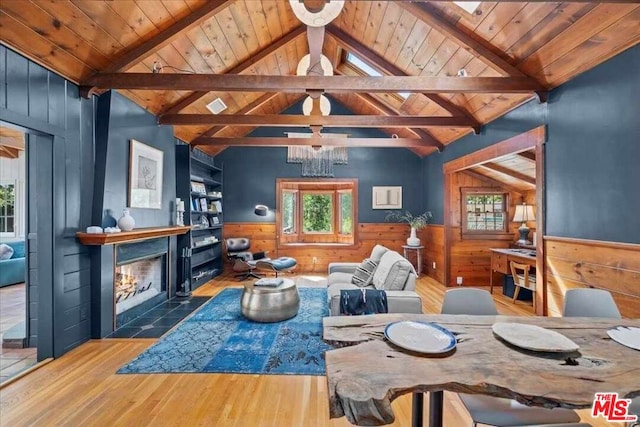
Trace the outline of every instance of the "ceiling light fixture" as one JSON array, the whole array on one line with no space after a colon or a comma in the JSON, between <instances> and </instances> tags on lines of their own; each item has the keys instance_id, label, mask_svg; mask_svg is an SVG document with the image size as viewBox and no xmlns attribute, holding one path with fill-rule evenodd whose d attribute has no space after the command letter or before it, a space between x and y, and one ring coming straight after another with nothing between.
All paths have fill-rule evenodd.
<instances>
[{"instance_id":1,"label":"ceiling light fixture","mask_svg":"<svg viewBox=\"0 0 640 427\"><path fill-rule=\"evenodd\" d=\"M454 1L453 3L455 4L470 14L473 14L477 9L481 3L482 2L472 1Z\"/></svg>"},{"instance_id":2,"label":"ceiling light fixture","mask_svg":"<svg viewBox=\"0 0 640 427\"><path fill-rule=\"evenodd\" d=\"M227 107L225 103L219 97L214 100L205 106L214 114L218 114L227 109Z\"/></svg>"},{"instance_id":3,"label":"ceiling light fixture","mask_svg":"<svg viewBox=\"0 0 640 427\"><path fill-rule=\"evenodd\" d=\"M463 69L458 70L457 75L459 77L468 77L468 73L466 69L462 68Z\"/></svg>"}]
</instances>

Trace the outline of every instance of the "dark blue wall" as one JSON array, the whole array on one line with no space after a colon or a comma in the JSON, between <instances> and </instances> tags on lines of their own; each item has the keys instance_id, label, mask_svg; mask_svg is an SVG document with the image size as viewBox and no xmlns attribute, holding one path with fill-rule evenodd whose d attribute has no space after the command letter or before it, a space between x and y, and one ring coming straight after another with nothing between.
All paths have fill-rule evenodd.
<instances>
[{"instance_id":1,"label":"dark blue wall","mask_svg":"<svg viewBox=\"0 0 640 427\"><path fill-rule=\"evenodd\" d=\"M276 203L275 184L277 178L297 178L301 176L301 164L287 164L287 149L275 147L229 147L215 158L224 164L224 205L226 222L274 222L274 216L258 217L253 213L255 204L265 204L273 209ZM372 186L403 186L403 208L417 214L422 212L424 187L419 177L421 169L421 159L408 149L374 148L349 148L349 165L335 165L335 178L357 178L359 183L358 194L358 208L359 222L384 222L386 211L372 209ZM376 129L352 129L330 128L325 133L348 133L355 137L388 137ZM299 128L261 128L254 131L250 136L283 136L285 132L305 132ZM350 114L352 113L332 98L332 114ZM284 114L301 114L301 102L287 110Z\"/></svg>"},{"instance_id":2,"label":"dark blue wall","mask_svg":"<svg viewBox=\"0 0 640 427\"><path fill-rule=\"evenodd\" d=\"M90 225L93 179L94 100L79 99L77 87L68 81L4 47L0 45L0 120L38 134L29 138L28 158L41 153L38 144L52 144L43 151L50 155L47 166L38 170L30 170L28 180L38 182L47 173L49 191L44 187L35 190L38 199L51 200L36 213L40 221L44 219L51 223L47 233L40 233L29 241L29 344L38 346L38 359L60 356L90 338L90 292L89 255L87 247L78 243L75 233Z\"/></svg>"},{"instance_id":3,"label":"dark blue wall","mask_svg":"<svg viewBox=\"0 0 640 427\"><path fill-rule=\"evenodd\" d=\"M175 140L172 126L158 126L155 116L116 92L110 91L99 96L96 129L96 165L94 211L94 224L113 225L105 222L106 211L110 209L116 220L122 215L122 210L128 206L128 192L130 149L130 140L133 139L163 151L162 209L147 209L131 208L131 215L136 223L135 228L170 225L176 223L173 212L176 191L175 158Z\"/></svg>"},{"instance_id":4,"label":"dark blue wall","mask_svg":"<svg viewBox=\"0 0 640 427\"><path fill-rule=\"evenodd\" d=\"M435 223L443 224L443 182L442 165L446 162L531 129L543 124L547 124L546 163L546 235L635 243L640 243L640 200L638 186L640 179L640 81L640 46L636 46L552 91L548 105L531 101L484 127L481 136L469 135L447 146L443 153L435 153L424 159L422 175L426 186L426 208L432 210Z\"/></svg>"},{"instance_id":5,"label":"dark blue wall","mask_svg":"<svg viewBox=\"0 0 640 427\"><path fill-rule=\"evenodd\" d=\"M636 46L553 91L549 100L548 139L546 150L546 235L632 243L640 243L640 46Z\"/></svg>"}]
</instances>

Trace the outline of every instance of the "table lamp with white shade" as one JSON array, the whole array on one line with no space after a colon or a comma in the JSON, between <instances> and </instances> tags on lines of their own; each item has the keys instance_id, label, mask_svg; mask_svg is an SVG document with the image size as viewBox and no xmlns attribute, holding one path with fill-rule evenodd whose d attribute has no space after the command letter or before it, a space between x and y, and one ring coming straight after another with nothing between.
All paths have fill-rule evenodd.
<instances>
[{"instance_id":1,"label":"table lamp with white shade","mask_svg":"<svg viewBox=\"0 0 640 427\"><path fill-rule=\"evenodd\" d=\"M536 219L534 213L533 206L523 203L520 205L516 205L514 217L512 222L520 222L522 223L518 230L520 235L520 239L516 242L519 244L531 245L531 241L528 240L528 234L530 230L527 225L527 221L535 221Z\"/></svg>"}]
</instances>

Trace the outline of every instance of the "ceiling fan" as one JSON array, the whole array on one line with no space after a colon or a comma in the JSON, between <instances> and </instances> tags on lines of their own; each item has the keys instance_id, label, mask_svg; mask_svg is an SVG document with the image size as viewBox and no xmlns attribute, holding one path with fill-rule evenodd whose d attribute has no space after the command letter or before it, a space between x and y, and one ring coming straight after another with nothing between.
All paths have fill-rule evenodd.
<instances>
[{"instance_id":1,"label":"ceiling fan","mask_svg":"<svg viewBox=\"0 0 640 427\"><path fill-rule=\"evenodd\" d=\"M303 23L307 25L307 36L309 47L309 54L301 59L298 65L297 74L314 76L333 75L333 68L328 58L321 53L324 40L325 26L339 15L344 5L344 0L289 0L292 9L297 18ZM330 103L321 91L311 91L303 104L303 111L305 115L329 115L330 109ZM314 134L319 133L319 129L312 128Z\"/></svg>"}]
</instances>

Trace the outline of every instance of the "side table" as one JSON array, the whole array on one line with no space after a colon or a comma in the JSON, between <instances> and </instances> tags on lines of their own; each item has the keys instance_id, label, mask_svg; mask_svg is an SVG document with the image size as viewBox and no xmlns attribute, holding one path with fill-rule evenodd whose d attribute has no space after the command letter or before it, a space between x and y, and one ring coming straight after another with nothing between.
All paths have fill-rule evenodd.
<instances>
[{"instance_id":1,"label":"side table","mask_svg":"<svg viewBox=\"0 0 640 427\"><path fill-rule=\"evenodd\" d=\"M422 272L422 250L425 246L417 246L403 245L403 254L405 258L409 259L409 255L408 257L410 251L415 251L416 253L416 271L418 276L420 276Z\"/></svg>"}]
</instances>

